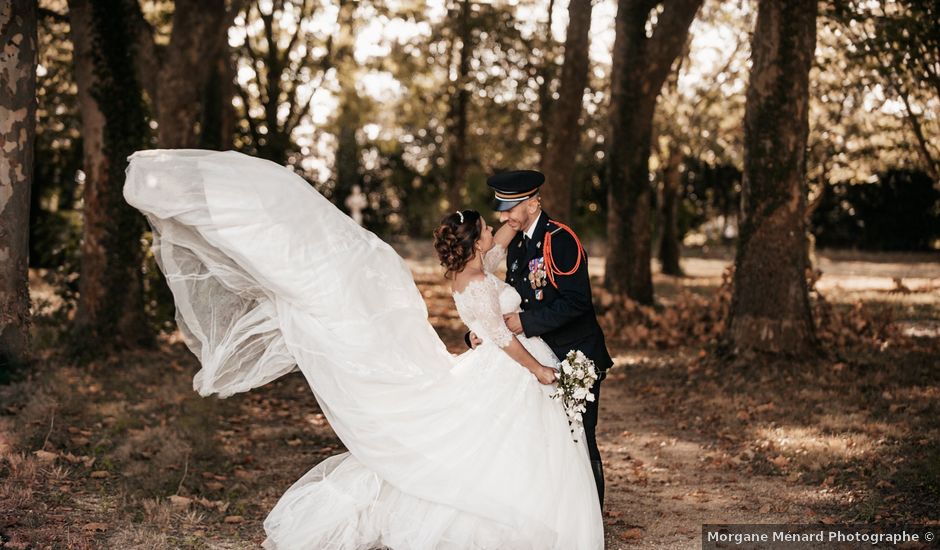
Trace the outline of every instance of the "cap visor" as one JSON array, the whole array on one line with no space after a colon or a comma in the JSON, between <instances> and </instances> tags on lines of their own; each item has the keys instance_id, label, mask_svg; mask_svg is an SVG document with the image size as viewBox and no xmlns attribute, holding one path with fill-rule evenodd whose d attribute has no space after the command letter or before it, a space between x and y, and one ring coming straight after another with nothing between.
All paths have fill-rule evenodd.
<instances>
[{"instance_id":1,"label":"cap visor","mask_svg":"<svg viewBox=\"0 0 940 550\"><path fill-rule=\"evenodd\" d=\"M511 209L525 200L506 201L499 199L495 199L493 203L493 210L497 212L507 211Z\"/></svg>"}]
</instances>

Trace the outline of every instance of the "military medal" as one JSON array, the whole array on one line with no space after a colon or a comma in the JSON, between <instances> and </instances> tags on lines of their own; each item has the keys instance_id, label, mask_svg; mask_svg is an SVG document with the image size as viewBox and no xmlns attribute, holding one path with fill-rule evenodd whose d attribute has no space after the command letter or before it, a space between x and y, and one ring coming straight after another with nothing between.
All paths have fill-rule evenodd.
<instances>
[{"instance_id":1,"label":"military medal","mask_svg":"<svg viewBox=\"0 0 940 550\"><path fill-rule=\"evenodd\" d=\"M544 297L544 293L543 289L539 289L535 290L535 299L539 301L543 299Z\"/></svg>"},{"instance_id":2,"label":"military medal","mask_svg":"<svg viewBox=\"0 0 940 550\"><path fill-rule=\"evenodd\" d=\"M532 289L540 289L546 285L547 278L547 274L545 270L544 259L542 256L531 260L528 265L529 271L528 278Z\"/></svg>"}]
</instances>

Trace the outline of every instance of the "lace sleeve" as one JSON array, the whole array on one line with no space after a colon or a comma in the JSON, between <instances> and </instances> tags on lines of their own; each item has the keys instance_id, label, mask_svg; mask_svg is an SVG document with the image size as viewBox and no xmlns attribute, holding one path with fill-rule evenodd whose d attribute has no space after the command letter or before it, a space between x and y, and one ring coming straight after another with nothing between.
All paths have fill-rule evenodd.
<instances>
[{"instance_id":1,"label":"lace sleeve","mask_svg":"<svg viewBox=\"0 0 940 550\"><path fill-rule=\"evenodd\" d=\"M484 270L494 274L499 267L500 263L505 260L507 253L507 249L499 244L495 244L483 257Z\"/></svg>"},{"instance_id":2,"label":"lace sleeve","mask_svg":"<svg viewBox=\"0 0 940 550\"><path fill-rule=\"evenodd\" d=\"M508 346L511 342L513 335L506 325L500 310L497 287L493 284L492 275L471 283L462 292L455 295L458 307L458 311L470 329L474 331L485 343L491 342L502 348Z\"/></svg>"}]
</instances>

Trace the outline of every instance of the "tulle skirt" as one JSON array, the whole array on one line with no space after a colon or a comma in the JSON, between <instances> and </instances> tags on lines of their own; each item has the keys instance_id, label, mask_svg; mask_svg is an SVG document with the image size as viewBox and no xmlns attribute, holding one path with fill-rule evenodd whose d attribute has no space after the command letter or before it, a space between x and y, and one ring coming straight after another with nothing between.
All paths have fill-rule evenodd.
<instances>
[{"instance_id":1,"label":"tulle skirt","mask_svg":"<svg viewBox=\"0 0 940 550\"><path fill-rule=\"evenodd\" d=\"M173 292L181 334L202 363L193 385L201 394L226 396L256 387L299 367L334 430L350 452L324 460L291 486L265 520L266 548L287 549L502 550L521 549L593 550L603 548L602 520L585 445L573 441L560 403L547 397L551 391L497 347L487 344L454 358L427 321L427 309L404 262L387 244L357 225L288 168L233 152L142 151L132 156L124 191L126 200L145 214L153 230L153 252ZM543 362L551 352L539 339L523 342Z\"/></svg>"}]
</instances>

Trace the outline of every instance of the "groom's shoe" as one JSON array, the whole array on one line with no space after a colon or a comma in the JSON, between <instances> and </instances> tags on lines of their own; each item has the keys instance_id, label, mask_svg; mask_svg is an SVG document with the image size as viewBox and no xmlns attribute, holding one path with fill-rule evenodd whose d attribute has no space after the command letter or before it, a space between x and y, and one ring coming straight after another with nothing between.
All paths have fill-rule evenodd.
<instances>
[{"instance_id":1,"label":"groom's shoe","mask_svg":"<svg viewBox=\"0 0 940 550\"><path fill-rule=\"evenodd\" d=\"M604 490L605 484L604 479L603 466L601 460L592 460L591 464L597 488L601 509L603 509L604 501Z\"/></svg>"}]
</instances>

